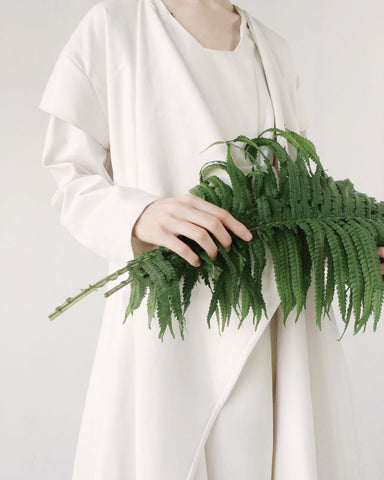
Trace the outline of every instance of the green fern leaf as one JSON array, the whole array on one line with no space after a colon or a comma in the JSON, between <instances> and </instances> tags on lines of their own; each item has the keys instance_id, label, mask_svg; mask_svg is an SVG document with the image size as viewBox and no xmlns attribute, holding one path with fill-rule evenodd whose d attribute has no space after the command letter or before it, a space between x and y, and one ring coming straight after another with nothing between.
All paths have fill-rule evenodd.
<instances>
[{"instance_id":1,"label":"green fern leaf","mask_svg":"<svg viewBox=\"0 0 384 480\"><path fill-rule=\"evenodd\" d=\"M233 310L239 321L239 328L251 310L256 330L263 315L268 316L263 296L262 273L266 264L265 248L269 248L274 268L277 291L281 300L284 326L292 308L297 308L296 321L300 312L306 306L306 298L313 274L316 323L321 331L322 314L328 314L335 290L346 331L353 311L355 319L354 334L366 327L369 317L373 314L375 331L380 317L384 295L384 286L376 247L384 244L384 203L355 190L349 178L336 181L326 174L312 142L294 131L269 128L252 140L241 134L232 140L216 142L210 145L225 144L227 148L226 161L210 161L200 169L200 184L190 188L190 192L228 211L253 232L253 239L248 243L230 232L233 242L230 252L226 251L210 231L211 237L219 250L214 262L197 242L180 235L180 239L188 244L201 259L201 265L196 269L174 252L162 246L143 252L122 268L95 284L99 286L125 273L130 276L104 295L111 294L129 284L131 288L124 319L140 306L147 292L148 326L157 313L161 340L168 328L173 338L172 317L178 322L181 336L184 340L185 317L195 284L202 279L212 294L207 315L208 327L215 312L220 334L229 323ZM252 170L246 175L236 166L229 148L237 142L241 142L245 157L252 163ZM230 186L216 175L208 175L211 169L222 169L229 176ZM286 139L295 154L290 156L276 138L281 136ZM70 297L56 312L60 313L73 302ZM279 162L278 176L270 161L272 157ZM274 134L274 139L262 136L270 132Z\"/></svg>"}]
</instances>

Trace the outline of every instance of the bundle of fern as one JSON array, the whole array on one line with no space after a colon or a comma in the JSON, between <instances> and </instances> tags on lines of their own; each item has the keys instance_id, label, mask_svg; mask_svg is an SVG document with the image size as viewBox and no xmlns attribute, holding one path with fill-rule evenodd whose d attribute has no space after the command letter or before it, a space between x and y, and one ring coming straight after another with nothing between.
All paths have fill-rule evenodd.
<instances>
[{"instance_id":1,"label":"bundle of fern","mask_svg":"<svg viewBox=\"0 0 384 480\"><path fill-rule=\"evenodd\" d=\"M269 128L253 140L241 135L230 141L215 142L206 148L224 142L227 146L227 160L207 162L200 170L200 183L188 191L226 210L253 232L253 238L249 243L230 232L232 239L231 251L227 253L218 241L211 235L218 249L218 256L213 262L203 248L193 240L180 236L201 258L201 266L195 267L174 252L162 246L143 252L125 266L64 303L50 316L51 320L87 294L128 271L128 278L103 295L107 297L126 285L130 284L130 296L123 323L141 304L147 293L147 308L149 329L156 313L160 329L159 337L161 341L168 326L174 339L172 316L178 320L181 337L184 341L185 312L190 304L192 289L201 278L212 294L207 315L208 327L213 313L222 331L229 322L233 308L239 320L238 329L251 309L256 330L263 312L268 317L262 292L262 273L266 264L265 245L270 249L285 326L288 314L297 306L296 324L300 312L306 305L307 292L310 285L312 267L314 282L316 323L320 330L322 317L329 312L336 288L339 307L345 326L343 336L350 321L352 310L355 318L354 335L364 326L373 312L375 332L380 315L384 292L384 287L377 250L377 245L384 245L384 203L355 190L349 179L336 181L325 173L312 141L293 131ZM246 175L234 164L230 147L237 142L244 143L243 151L252 164L252 170ZM284 138L295 148L296 156L293 160L285 148L276 140L262 136L269 131ZM211 166L227 171L231 186L215 175L205 175ZM262 151L269 148L279 162L278 178L267 155ZM264 157L265 168L257 160L258 153Z\"/></svg>"}]
</instances>

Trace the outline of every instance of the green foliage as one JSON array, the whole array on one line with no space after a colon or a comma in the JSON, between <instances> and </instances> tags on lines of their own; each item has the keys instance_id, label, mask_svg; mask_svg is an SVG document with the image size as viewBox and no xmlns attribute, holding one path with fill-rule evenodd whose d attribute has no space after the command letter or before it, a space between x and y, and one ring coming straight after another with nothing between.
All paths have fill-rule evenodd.
<instances>
[{"instance_id":1,"label":"green foliage","mask_svg":"<svg viewBox=\"0 0 384 480\"><path fill-rule=\"evenodd\" d=\"M349 178L337 182L325 173L312 142L294 131L269 128L253 140L241 135L229 142L215 142L208 147L221 143L227 144L227 160L208 162L200 169L200 183L188 191L227 210L253 232L253 239L248 243L229 231L232 238L231 250L228 254L211 233L219 252L213 262L199 244L188 238L180 236L200 257L202 266L194 267L174 252L162 246L142 253L124 267L70 301L76 301L96 286L100 286L126 272L130 276L105 295L105 297L130 283L130 296L124 320L140 306L148 290L147 301L148 327L156 315L159 324L161 341L168 327L174 339L172 317L178 321L181 338L184 339L185 313L190 304L193 287L202 280L212 294L206 319L210 329L213 313L222 332L229 323L233 310L239 321L238 329L250 311L256 330L263 313L268 317L262 291L262 273L266 263L265 247L269 248L273 262L277 289L280 297L284 324L290 312L297 306L296 323L300 312L305 307L306 298L313 274L315 298L316 323L320 331L323 315L328 313L336 290L340 310L346 330L353 312L355 318L354 334L365 328L369 317L374 314L374 332L380 319L384 289L377 246L384 245L384 203L355 190ZM230 147L237 142L244 143L243 151L252 164L252 170L246 175L234 164ZM284 147L275 139L265 138L263 134L270 131L285 138L295 149L296 157L292 159ZM215 175L205 175L211 166L225 170L230 178L231 187ZM265 152L266 147L279 162L279 175L275 172ZM51 316L56 316L68 307L68 301ZM258 160L258 155L263 155L265 162L263 166Z\"/></svg>"}]
</instances>

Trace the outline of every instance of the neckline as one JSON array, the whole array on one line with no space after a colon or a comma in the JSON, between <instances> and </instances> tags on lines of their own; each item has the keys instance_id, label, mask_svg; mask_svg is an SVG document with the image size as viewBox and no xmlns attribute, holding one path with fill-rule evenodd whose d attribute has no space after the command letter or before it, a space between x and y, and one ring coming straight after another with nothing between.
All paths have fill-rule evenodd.
<instances>
[{"instance_id":1,"label":"neckline","mask_svg":"<svg viewBox=\"0 0 384 480\"><path fill-rule=\"evenodd\" d=\"M160 13L168 18L187 36L201 49L208 52L211 51L220 54L228 55L232 55L236 53L240 48L243 42L244 34L244 30L246 21L242 13L240 8L236 5L232 4L241 19L239 31L239 41L235 49L231 50L225 50L209 48L202 45L192 33L187 30L173 15L167 7L162 0L155 0L158 5L160 9Z\"/></svg>"}]
</instances>

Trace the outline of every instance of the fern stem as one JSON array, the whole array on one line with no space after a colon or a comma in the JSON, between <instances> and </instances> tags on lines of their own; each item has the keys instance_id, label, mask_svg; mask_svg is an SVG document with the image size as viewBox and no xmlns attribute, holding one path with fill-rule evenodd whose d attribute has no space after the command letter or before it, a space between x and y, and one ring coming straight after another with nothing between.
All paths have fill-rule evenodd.
<instances>
[{"instance_id":1,"label":"fern stem","mask_svg":"<svg viewBox=\"0 0 384 480\"><path fill-rule=\"evenodd\" d=\"M108 297L127 285L133 281L131 280L133 279L129 278L128 279L120 283L111 289L104 293L104 297Z\"/></svg>"},{"instance_id":2,"label":"fern stem","mask_svg":"<svg viewBox=\"0 0 384 480\"><path fill-rule=\"evenodd\" d=\"M49 315L49 319L52 320L54 319L74 304L78 302L83 298L91 293L104 286L105 284L118 278L119 276L127 271L127 267L123 267L123 268L116 271L112 273L95 283L89 285L89 287L85 289L81 289L81 293L80 293L74 297L68 297L64 303L57 307L53 313Z\"/></svg>"}]
</instances>

